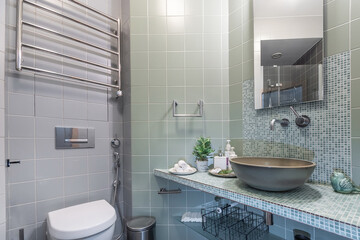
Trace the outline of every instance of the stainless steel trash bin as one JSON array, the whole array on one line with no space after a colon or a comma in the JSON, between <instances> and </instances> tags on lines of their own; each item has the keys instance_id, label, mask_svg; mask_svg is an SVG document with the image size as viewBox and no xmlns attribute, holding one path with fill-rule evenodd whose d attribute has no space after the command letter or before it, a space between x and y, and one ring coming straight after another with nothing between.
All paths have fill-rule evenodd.
<instances>
[{"instance_id":1,"label":"stainless steel trash bin","mask_svg":"<svg viewBox=\"0 0 360 240\"><path fill-rule=\"evenodd\" d=\"M155 230L156 220L154 217L144 216L139 216L141 217L136 217L127 222L127 239L130 240L154 240L156 239L156 235Z\"/></svg>"}]
</instances>

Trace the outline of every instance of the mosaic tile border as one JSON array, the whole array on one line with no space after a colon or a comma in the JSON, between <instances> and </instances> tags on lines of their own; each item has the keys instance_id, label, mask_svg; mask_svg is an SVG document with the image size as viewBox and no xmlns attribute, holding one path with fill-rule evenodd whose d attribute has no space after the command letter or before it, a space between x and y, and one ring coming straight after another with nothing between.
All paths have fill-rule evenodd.
<instances>
[{"instance_id":1,"label":"mosaic tile border","mask_svg":"<svg viewBox=\"0 0 360 240\"><path fill-rule=\"evenodd\" d=\"M285 157L306 159L314 161L317 165L310 179L311 182L325 183L329 183L330 176L334 168L340 168L351 177L351 136L350 85L351 81L350 56L350 52L343 52L324 59L324 100L294 105L295 109L301 114L311 117L311 122L309 126L302 129L295 125L295 115L290 111L289 106L268 109L254 110L254 80L248 80L243 82L243 156L262 156ZM286 129L277 124L274 131L269 130L269 122L274 118L280 119L287 118L290 120L290 124Z\"/></svg>"},{"instance_id":2,"label":"mosaic tile border","mask_svg":"<svg viewBox=\"0 0 360 240\"><path fill-rule=\"evenodd\" d=\"M198 173L187 176L175 176L162 169L154 169L155 176L167 179L205 192L219 196L262 210L318 228L330 232L356 240L360 240L360 210L358 206L360 205L360 195L345 195L334 193L330 186L318 184L307 184L292 191L281 193L277 193L261 191L251 188L247 186L237 179L225 179L213 177L206 173Z\"/></svg>"}]
</instances>

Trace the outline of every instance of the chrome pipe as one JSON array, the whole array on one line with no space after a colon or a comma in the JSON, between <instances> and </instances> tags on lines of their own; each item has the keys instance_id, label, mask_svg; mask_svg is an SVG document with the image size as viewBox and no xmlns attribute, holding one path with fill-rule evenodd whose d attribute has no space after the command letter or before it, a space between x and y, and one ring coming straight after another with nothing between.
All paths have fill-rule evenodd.
<instances>
[{"instance_id":1,"label":"chrome pipe","mask_svg":"<svg viewBox=\"0 0 360 240\"><path fill-rule=\"evenodd\" d=\"M98 14L115 22L119 21L117 20L119 19L116 19L96 9L82 3L76 0L70 0L73 2L81 6Z\"/></svg>"},{"instance_id":2,"label":"chrome pipe","mask_svg":"<svg viewBox=\"0 0 360 240\"><path fill-rule=\"evenodd\" d=\"M118 55L118 69L119 69L118 74L117 85L118 83L119 91L117 93L118 96L122 96L121 85L121 52L121 23L120 19L117 19L117 33L118 37L117 42L117 49L119 54Z\"/></svg>"},{"instance_id":3,"label":"chrome pipe","mask_svg":"<svg viewBox=\"0 0 360 240\"><path fill-rule=\"evenodd\" d=\"M88 64L102 68L114 71L119 71L119 69L115 68L114 68L96 63L88 61L75 57L65 54L64 54L51 50L36 46L24 43L22 46L25 47L41 51L52 54L70 59L76 61Z\"/></svg>"},{"instance_id":4,"label":"chrome pipe","mask_svg":"<svg viewBox=\"0 0 360 240\"><path fill-rule=\"evenodd\" d=\"M199 111L198 109L199 113L200 114L182 114L176 113L176 108L178 104L177 101L173 100L173 105L172 103L173 111L173 117L203 117L203 101L201 100L200 99L198 103Z\"/></svg>"},{"instance_id":5,"label":"chrome pipe","mask_svg":"<svg viewBox=\"0 0 360 240\"><path fill-rule=\"evenodd\" d=\"M21 71L22 67L22 28L23 8L23 0L18 0L17 5L17 19L16 38L16 69L19 71Z\"/></svg>"},{"instance_id":6,"label":"chrome pipe","mask_svg":"<svg viewBox=\"0 0 360 240\"><path fill-rule=\"evenodd\" d=\"M118 36L114 34L103 30L99 28L89 24L83 22L74 18L64 14L57 11L41 5L36 3L31 2L27 0L22 0L23 2L38 8L54 14L56 15L72 21L97 31L105 34L112 37L117 38L118 38Z\"/></svg>"},{"instance_id":7,"label":"chrome pipe","mask_svg":"<svg viewBox=\"0 0 360 240\"><path fill-rule=\"evenodd\" d=\"M118 55L118 53L114 51L107 49L91 43L87 42L71 36L64 34L42 26L25 21L22 21L23 24L38 29L63 37L73 41L81 43L94 48L110 53L116 55Z\"/></svg>"},{"instance_id":8,"label":"chrome pipe","mask_svg":"<svg viewBox=\"0 0 360 240\"><path fill-rule=\"evenodd\" d=\"M72 79L76 80L93 84L98 85L104 86L117 89L119 90L119 87L116 85L109 84L96 81L79 77L74 76L65 74L63 74L47 70L33 67L27 66L22 66L22 69L29 70L36 72L50 74L48 75L53 75L63 77Z\"/></svg>"}]
</instances>

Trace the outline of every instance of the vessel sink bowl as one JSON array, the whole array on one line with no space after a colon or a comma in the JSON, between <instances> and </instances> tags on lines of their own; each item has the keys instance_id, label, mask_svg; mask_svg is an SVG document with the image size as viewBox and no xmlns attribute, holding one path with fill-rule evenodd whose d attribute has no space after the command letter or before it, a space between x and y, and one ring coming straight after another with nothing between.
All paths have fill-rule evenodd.
<instances>
[{"instance_id":1,"label":"vessel sink bowl","mask_svg":"<svg viewBox=\"0 0 360 240\"><path fill-rule=\"evenodd\" d=\"M278 158L254 157L242 157L240 158L234 158L230 160L232 168L238 178L250 186L257 189L269 191L287 191L303 185L313 172L316 165L315 163L309 161L296 159Z\"/></svg>"}]
</instances>

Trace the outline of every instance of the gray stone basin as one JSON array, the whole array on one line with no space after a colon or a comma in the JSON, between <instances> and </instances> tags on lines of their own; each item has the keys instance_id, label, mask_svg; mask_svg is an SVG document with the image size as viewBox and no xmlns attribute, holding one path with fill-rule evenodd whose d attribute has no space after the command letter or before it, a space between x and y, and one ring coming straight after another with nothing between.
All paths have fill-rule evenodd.
<instances>
[{"instance_id":1,"label":"gray stone basin","mask_svg":"<svg viewBox=\"0 0 360 240\"><path fill-rule=\"evenodd\" d=\"M233 169L237 177L248 185L257 189L269 191L287 191L303 185L313 172L316 165L315 163L309 161L296 159L276 158L256 157L241 157L239 158L234 158L230 160Z\"/></svg>"}]
</instances>

